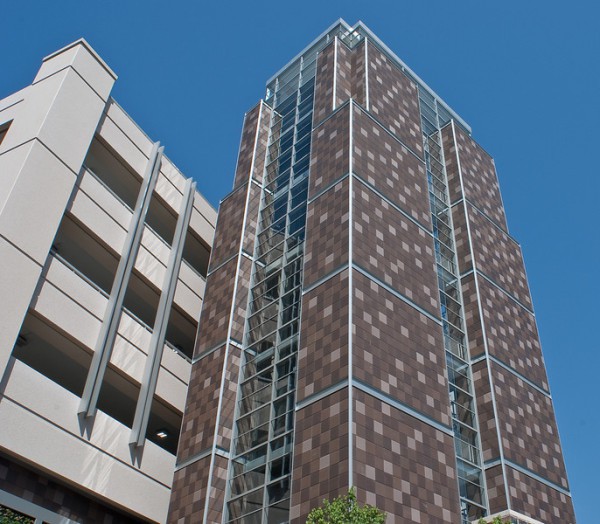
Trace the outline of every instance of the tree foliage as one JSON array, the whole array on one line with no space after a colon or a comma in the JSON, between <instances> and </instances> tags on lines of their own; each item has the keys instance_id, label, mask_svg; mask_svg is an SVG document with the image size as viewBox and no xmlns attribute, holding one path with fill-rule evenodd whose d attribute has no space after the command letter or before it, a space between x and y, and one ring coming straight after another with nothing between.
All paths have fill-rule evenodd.
<instances>
[{"instance_id":1,"label":"tree foliage","mask_svg":"<svg viewBox=\"0 0 600 524\"><path fill-rule=\"evenodd\" d=\"M12 510L0 504L0 524L33 524L34 520L33 518L27 516Z\"/></svg>"},{"instance_id":2,"label":"tree foliage","mask_svg":"<svg viewBox=\"0 0 600 524\"><path fill-rule=\"evenodd\" d=\"M322 506L315 508L309 513L306 524L384 524L386 519L386 514L375 507L368 505L359 506L354 489L350 489L347 495L340 495L331 502L324 500Z\"/></svg>"},{"instance_id":3,"label":"tree foliage","mask_svg":"<svg viewBox=\"0 0 600 524\"><path fill-rule=\"evenodd\" d=\"M489 523L488 522L488 521L483 518L482 517L479 521L479 524L504 524L503 519L502 521L501 517L495 517L494 520Z\"/></svg>"}]
</instances>

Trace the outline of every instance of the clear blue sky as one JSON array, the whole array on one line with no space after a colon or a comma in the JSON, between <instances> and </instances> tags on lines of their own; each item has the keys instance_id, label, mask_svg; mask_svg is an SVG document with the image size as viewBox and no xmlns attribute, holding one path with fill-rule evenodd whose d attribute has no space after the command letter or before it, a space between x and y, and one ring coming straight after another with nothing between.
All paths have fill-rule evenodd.
<instances>
[{"instance_id":1,"label":"clear blue sky","mask_svg":"<svg viewBox=\"0 0 600 524\"><path fill-rule=\"evenodd\" d=\"M492 2L472 0L389 1L305 0L299 2L229 1L218 2L142 1L0 1L3 51L0 55L0 98L30 83L44 56L83 35L120 76L112 95L152 138L161 140L169 157L187 174L197 179L199 188L215 206L230 189L243 115L263 94L266 79L340 16L350 23L361 19L472 126L474 138L495 157L511 232L522 243L579 524L598 524L598 477L600 473L600 431L599 254L600 171L597 157L600 150L600 54L599 3L590 1L565 2L530 0Z\"/></svg>"}]
</instances>

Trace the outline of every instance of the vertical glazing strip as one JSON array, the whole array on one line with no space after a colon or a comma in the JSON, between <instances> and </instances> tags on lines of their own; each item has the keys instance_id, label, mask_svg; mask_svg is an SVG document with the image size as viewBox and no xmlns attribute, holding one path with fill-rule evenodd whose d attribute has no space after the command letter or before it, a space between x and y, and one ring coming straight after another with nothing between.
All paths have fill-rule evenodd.
<instances>
[{"instance_id":1,"label":"vertical glazing strip","mask_svg":"<svg viewBox=\"0 0 600 524\"><path fill-rule=\"evenodd\" d=\"M437 101L419 87L419 97L430 200L444 337L449 386L449 391L457 464L458 486L461 503L462 520L464 524L483 516L489 512L485 486L485 477L482 466L481 448L472 382L472 373L468 351L468 342L465 330L464 305L458 274L453 225L449 201L446 169L441 139L440 120Z\"/></svg>"},{"instance_id":2,"label":"vertical glazing strip","mask_svg":"<svg viewBox=\"0 0 600 524\"><path fill-rule=\"evenodd\" d=\"M229 353L231 342L231 334L236 303L242 257L244 235L246 230L247 216L252 184L250 179L254 170L255 161L264 103L261 99L251 163L249 173L249 178L246 190L246 196L243 219L240 234L236 269L234 278L234 282L229 319L226 345L220 384L218 406L212 445L207 487L206 488L203 522L208 522L207 518L210 504L212 479L214 474L215 458L217 451L217 440L221 416L224 390L227 377L227 368L229 357Z\"/></svg>"},{"instance_id":3,"label":"vertical glazing strip","mask_svg":"<svg viewBox=\"0 0 600 524\"><path fill-rule=\"evenodd\" d=\"M507 510L511 511L511 498L508 492L508 482L504 452L504 448L501 436L495 391L494 382L489 355L488 341L482 304L479 286L477 265L476 258L473 251L473 243L469 216L463 179L461 162L459 153L454 120L451 121L453 140L455 147L456 159L462 197L462 203L465 216L465 220L470 253L477 299L478 310L481 321L482 334L486 359L486 367L489 379L491 399L496 423L496 431L498 442L503 481L507 490L506 495ZM484 481L485 479L485 468L484 470Z\"/></svg>"}]
</instances>

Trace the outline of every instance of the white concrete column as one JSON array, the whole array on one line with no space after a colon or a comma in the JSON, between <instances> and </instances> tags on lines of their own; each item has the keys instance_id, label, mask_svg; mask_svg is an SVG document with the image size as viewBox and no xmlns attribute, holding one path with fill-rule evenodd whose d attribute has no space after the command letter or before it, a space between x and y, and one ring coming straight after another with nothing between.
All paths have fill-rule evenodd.
<instances>
[{"instance_id":1,"label":"white concrete column","mask_svg":"<svg viewBox=\"0 0 600 524\"><path fill-rule=\"evenodd\" d=\"M34 292L46 259L88 149L109 97L116 76L84 40L80 40L45 58L32 84L20 92L24 99L11 112L13 121L0 147L0 259L2 266L0 273L0 378L4 373L8 360Z\"/></svg>"}]
</instances>

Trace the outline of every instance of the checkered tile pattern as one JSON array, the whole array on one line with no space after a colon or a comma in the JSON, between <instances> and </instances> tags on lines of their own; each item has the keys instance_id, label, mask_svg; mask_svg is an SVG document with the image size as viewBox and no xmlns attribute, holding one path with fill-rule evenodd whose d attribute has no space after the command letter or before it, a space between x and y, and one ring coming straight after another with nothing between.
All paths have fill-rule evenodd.
<instances>
[{"instance_id":1,"label":"checkered tile pattern","mask_svg":"<svg viewBox=\"0 0 600 524\"><path fill-rule=\"evenodd\" d=\"M489 376L486 361L481 361L473 365L472 369L478 419L480 432L481 446L484 461L497 460L500 456L500 449L498 440L497 425L494 410Z\"/></svg>"},{"instance_id":2,"label":"checkered tile pattern","mask_svg":"<svg viewBox=\"0 0 600 524\"><path fill-rule=\"evenodd\" d=\"M227 196L220 204L215 234L209 267L209 272L213 270L238 253L239 251L242 227L246 205L248 184L243 184Z\"/></svg>"},{"instance_id":3,"label":"checkered tile pattern","mask_svg":"<svg viewBox=\"0 0 600 524\"><path fill-rule=\"evenodd\" d=\"M486 470L486 482L488 499L490 507L490 513L493 514L506 510L507 506L506 490L505 487L503 473L501 465L497 465Z\"/></svg>"},{"instance_id":4,"label":"checkered tile pattern","mask_svg":"<svg viewBox=\"0 0 600 524\"><path fill-rule=\"evenodd\" d=\"M359 390L354 390L354 430L355 434L354 457L354 476L359 500L376 506L388 513L387 524L421 523L434 524L460 523L455 457L452 437L422 422Z\"/></svg>"},{"instance_id":5,"label":"checkered tile pattern","mask_svg":"<svg viewBox=\"0 0 600 524\"><path fill-rule=\"evenodd\" d=\"M528 308L532 309L532 305L520 246L509 236L488 220L485 216L467 202L467 207L473 247L473 253L469 253L468 234L465 223L464 206L460 204L453 207L453 217L456 239L457 254L461 272L465 272L472 268L472 258L474 254L477 269L505 290Z\"/></svg>"},{"instance_id":6,"label":"checkered tile pattern","mask_svg":"<svg viewBox=\"0 0 600 524\"><path fill-rule=\"evenodd\" d=\"M308 205L304 265L304 286L307 287L348 262L349 244L349 181L347 177Z\"/></svg>"},{"instance_id":7,"label":"checkered tile pattern","mask_svg":"<svg viewBox=\"0 0 600 524\"><path fill-rule=\"evenodd\" d=\"M413 151L422 156L423 152L420 124L420 117L417 86L394 64L369 41L368 58L369 107L371 113L388 129Z\"/></svg>"},{"instance_id":8,"label":"checkered tile pattern","mask_svg":"<svg viewBox=\"0 0 600 524\"><path fill-rule=\"evenodd\" d=\"M493 362L491 362L499 421L505 458L526 468L568 490L568 483L551 399L524 382L516 376Z\"/></svg>"},{"instance_id":9,"label":"checkered tile pattern","mask_svg":"<svg viewBox=\"0 0 600 524\"><path fill-rule=\"evenodd\" d=\"M445 425L450 425L447 376L441 327L416 310L361 274L354 272L353 325L353 376L359 380Z\"/></svg>"},{"instance_id":10,"label":"checkered tile pattern","mask_svg":"<svg viewBox=\"0 0 600 524\"><path fill-rule=\"evenodd\" d=\"M185 524L198 523L202 522L205 503L206 501L206 490L210 465L210 455L191 464L188 466L175 472L173 482L173 486L171 500L168 515L168 524Z\"/></svg>"},{"instance_id":11,"label":"checkered tile pattern","mask_svg":"<svg viewBox=\"0 0 600 524\"><path fill-rule=\"evenodd\" d=\"M302 301L302 310L300 344L298 363L297 403L307 397L343 380L348 377L348 270L345 270L304 295Z\"/></svg>"},{"instance_id":12,"label":"checkered tile pattern","mask_svg":"<svg viewBox=\"0 0 600 524\"><path fill-rule=\"evenodd\" d=\"M32 471L11 461L8 457L0 456L0 489L13 495L24 499L49 510L75 522L114 524L132 524L140 522L136 519L130 518L116 510L76 492L44 475Z\"/></svg>"},{"instance_id":13,"label":"checkered tile pattern","mask_svg":"<svg viewBox=\"0 0 600 524\"><path fill-rule=\"evenodd\" d=\"M376 121L371 118L360 108L355 106L353 122L353 172L374 187L388 199L427 228L431 229L431 224L427 182L424 163L416 157L399 141L391 135Z\"/></svg>"},{"instance_id":14,"label":"checkered tile pattern","mask_svg":"<svg viewBox=\"0 0 600 524\"><path fill-rule=\"evenodd\" d=\"M352 97L354 80L356 77L352 65L355 50L351 50L342 42L338 40L337 64L336 77L336 107Z\"/></svg>"},{"instance_id":15,"label":"checkered tile pattern","mask_svg":"<svg viewBox=\"0 0 600 524\"><path fill-rule=\"evenodd\" d=\"M334 57L335 50L333 41L319 52L317 59L314 102L313 123L315 127L333 111L333 82L335 66Z\"/></svg>"},{"instance_id":16,"label":"checkered tile pattern","mask_svg":"<svg viewBox=\"0 0 600 524\"><path fill-rule=\"evenodd\" d=\"M181 463L211 447L213 444L223 366L226 346L224 345L199 361L192 365L190 380L178 449L178 462Z\"/></svg>"},{"instance_id":17,"label":"checkered tile pattern","mask_svg":"<svg viewBox=\"0 0 600 524\"><path fill-rule=\"evenodd\" d=\"M489 353L544 389L548 391L549 387L537 329L534 316L500 290L481 277L478 277L479 287L486 330Z\"/></svg>"},{"instance_id":18,"label":"checkered tile pattern","mask_svg":"<svg viewBox=\"0 0 600 524\"><path fill-rule=\"evenodd\" d=\"M507 231L506 220L497 177L493 160L460 126L455 125L456 143L454 141L452 126L448 125L443 129L442 134L450 195L451 203L463 198L458 167L458 159L460 164L464 189L464 197L503 229Z\"/></svg>"},{"instance_id":19,"label":"checkered tile pattern","mask_svg":"<svg viewBox=\"0 0 600 524\"><path fill-rule=\"evenodd\" d=\"M291 524L304 524L310 510L322 504L323 499L333 499L338 495L348 493L348 389L345 388L303 408L296 413L293 471L292 478L292 499L290 519Z\"/></svg>"},{"instance_id":20,"label":"checkered tile pattern","mask_svg":"<svg viewBox=\"0 0 600 524\"><path fill-rule=\"evenodd\" d=\"M265 104L261 102L246 114L244 121L235 177L234 189L247 182L251 174L250 172L254 158L254 170L252 174L259 182L262 181L262 176L264 169L265 154L267 143L270 119L272 110ZM258 144L257 141L257 130L258 132Z\"/></svg>"},{"instance_id":21,"label":"checkered tile pattern","mask_svg":"<svg viewBox=\"0 0 600 524\"><path fill-rule=\"evenodd\" d=\"M361 42L353 49L352 60L353 81L352 84L352 96L356 103L365 106L366 104L366 86L365 63L365 52L366 48L365 41L361 39Z\"/></svg>"},{"instance_id":22,"label":"checkered tile pattern","mask_svg":"<svg viewBox=\"0 0 600 524\"><path fill-rule=\"evenodd\" d=\"M194 356L198 355L226 341L227 339L235 281L238 259L234 258L212 273L208 275L205 296L199 325L199 329Z\"/></svg>"},{"instance_id":23,"label":"checkered tile pattern","mask_svg":"<svg viewBox=\"0 0 600 524\"><path fill-rule=\"evenodd\" d=\"M572 500L570 497L514 469L507 467L508 482L510 486L509 490L512 509L516 511L546 523L575 524L576 522Z\"/></svg>"},{"instance_id":24,"label":"checkered tile pattern","mask_svg":"<svg viewBox=\"0 0 600 524\"><path fill-rule=\"evenodd\" d=\"M349 107L347 104L319 126L313 130L311 156L311 172L309 184L309 198L312 198L321 191L327 188L337 180L349 172Z\"/></svg>"},{"instance_id":25,"label":"checkered tile pattern","mask_svg":"<svg viewBox=\"0 0 600 524\"><path fill-rule=\"evenodd\" d=\"M363 184L355 183L354 206L353 262L373 275L432 314L439 317L439 296L435 265L432 237L394 208Z\"/></svg>"}]
</instances>

